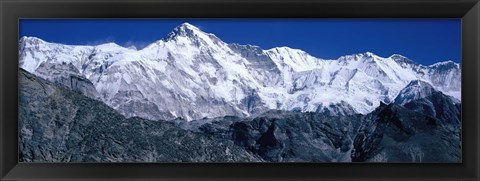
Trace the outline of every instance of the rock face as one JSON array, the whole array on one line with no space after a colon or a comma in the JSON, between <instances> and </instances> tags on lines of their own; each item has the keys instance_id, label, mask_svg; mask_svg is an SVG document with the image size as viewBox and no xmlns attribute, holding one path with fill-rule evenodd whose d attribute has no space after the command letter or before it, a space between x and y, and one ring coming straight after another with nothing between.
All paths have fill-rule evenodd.
<instances>
[{"instance_id":1,"label":"rock face","mask_svg":"<svg viewBox=\"0 0 480 181\"><path fill-rule=\"evenodd\" d=\"M446 95L441 92L436 90L428 83L416 80L418 81L413 81L402 90L399 95L395 100L395 104L403 105L405 108L431 116L435 117L444 122L444 125L452 126L453 130L461 130L461 121L459 116L461 113L461 105L460 101L450 96Z\"/></svg>"},{"instance_id":2,"label":"rock face","mask_svg":"<svg viewBox=\"0 0 480 181\"><path fill-rule=\"evenodd\" d=\"M461 162L461 146L459 125L455 122L446 122L441 119L410 110L395 104L386 105L382 104L374 111L366 115L336 116L329 116L324 114L277 111L271 111L252 119L243 119L236 117L228 117L188 122L177 122L182 128L224 139L231 139L238 145L244 147L248 150L261 156L264 160L274 162ZM461 114L455 114L458 120Z\"/></svg>"},{"instance_id":3,"label":"rock face","mask_svg":"<svg viewBox=\"0 0 480 181\"><path fill-rule=\"evenodd\" d=\"M349 116L340 116L336 117L315 113L308 113L288 112L276 110L268 112L252 119L243 119L236 117L230 117L218 118L204 122L199 126L194 126L187 129L220 138L232 140L238 145L244 147L248 150L261 156L264 160L272 162L350 162L350 152L352 148L353 139L361 123L356 119L361 119L361 115ZM189 125L196 124L197 121L188 122Z\"/></svg>"},{"instance_id":4,"label":"rock face","mask_svg":"<svg viewBox=\"0 0 480 181\"><path fill-rule=\"evenodd\" d=\"M351 162L350 153L354 136L359 124L353 121L356 118L360 118L360 116L348 117L332 117L314 113L285 113L281 111L273 111L247 122L239 122L232 125L232 138L236 144L243 146L259 155L266 160L274 162Z\"/></svg>"},{"instance_id":5,"label":"rock face","mask_svg":"<svg viewBox=\"0 0 480 181\"><path fill-rule=\"evenodd\" d=\"M100 96L96 90L94 86L89 79L88 79L83 75L70 63L68 64L64 63L60 64L56 64L48 62L42 62L36 70L36 75L59 85L86 96L95 99L100 100Z\"/></svg>"},{"instance_id":6,"label":"rock face","mask_svg":"<svg viewBox=\"0 0 480 181\"><path fill-rule=\"evenodd\" d=\"M213 34L204 32L191 24L185 23L175 28L163 39L154 42L140 50L122 47L113 43L109 43L96 46L79 46L50 43L34 37L22 37L19 42L19 63L22 68L36 75L58 83L90 97L95 97L127 117L139 117L155 120L161 119L168 120L180 118L190 121L198 119L228 116L253 117L272 109L300 112L317 112L335 115L367 114L379 107L380 102L391 103L397 96L411 81L420 80L429 84L440 92L460 100L460 78L461 72L460 65L450 61L440 62L429 66L421 65L401 55L393 55L389 57L381 57L369 52L343 56L335 60L327 60L311 56L302 50L285 47L280 47L264 50L257 46L251 45L228 44ZM70 76L82 79L79 85L74 83ZM94 90L87 79L93 84Z\"/></svg>"},{"instance_id":7,"label":"rock face","mask_svg":"<svg viewBox=\"0 0 480 181\"><path fill-rule=\"evenodd\" d=\"M20 69L20 134L20 162L27 162L259 162L263 161L260 157L250 152L228 140L214 138L182 129L170 122L160 121L152 121L139 118L126 118L103 103L58 86Z\"/></svg>"},{"instance_id":8,"label":"rock face","mask_svg":"<svg viewBox=\"0 0 480 181\"><path fill-rule=\"evenodd\" d=\"M365 116L365 120L353 142L352 161L359 162L461 162L461 150L460 131L448 129L449 124L442 121L436 118L432 117L412 111L394 104L386 105L383 104L370 114ZM460 115L455 116L460 117Z\"/></svg>"}]
</instances>

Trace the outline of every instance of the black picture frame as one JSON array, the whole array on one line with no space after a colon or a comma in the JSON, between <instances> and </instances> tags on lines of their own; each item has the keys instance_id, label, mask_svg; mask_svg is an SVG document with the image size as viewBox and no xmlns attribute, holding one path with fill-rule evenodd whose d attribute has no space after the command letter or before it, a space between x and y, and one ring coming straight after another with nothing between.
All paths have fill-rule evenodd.
<instances>
[{"instance_id":1,"label":"black picture frame","mask_svg":"<svg viewBox=\"0 0 480 181\"><path fill-rule=\"evenodd\" d=\"M276 0L176 0L153 1L149 0L136 1L76 0L15 0L0 0L0 47L0 88L0 180L162 180L298 180L302 179L309 180L462 180L469 181L479 180L480 166L479 154L480 150L479 98L480 86L480 5L479 0L301 0L297 1L291 0L284 1ZM462 18L462 151L463 163L420 164L380 163L209 163L180 163L176 164L138 163L79 163L18 163L18 18Z\"/></svg>"}]
</instances>

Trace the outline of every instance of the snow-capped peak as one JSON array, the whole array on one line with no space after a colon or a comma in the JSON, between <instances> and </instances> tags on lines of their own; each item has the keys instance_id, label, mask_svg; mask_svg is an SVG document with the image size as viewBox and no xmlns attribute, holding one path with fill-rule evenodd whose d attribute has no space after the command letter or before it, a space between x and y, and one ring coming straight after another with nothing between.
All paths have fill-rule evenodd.
<instances>
[{"instance_id":1,"label":"snow-capped peak","mask_svg":"<svg viewBox=\"0 0 480 181\"><path fill-rule=\"evenodd\" d=\"M400 54L393 54L389 57L387 58L398 59L408 59L408 58Z\"/></svg>"},{"instance_id":2,"label":"snow-capped peak","mask_svg":"<svg viewBox=\"0 0 480 181\"><path fill-rule=\"evenodd\" d=\"M32 37L24 36L20 38L19 43L25 45L34 45L45 44L48 43L43 40L39 38L35 37Z\"/></svg>"},{"instance_id":3,"label":"snow-capped peak","mask_svg":"<svg viewBox=\"0 0 480 181\"><path fill-rule=\"evenodd\" d=\"M191 29L200 31L201 30L197 27L187 22L183 23L177 27L181 27L185 29Z\"/></svg>"},{"instance_id":4,"label":"snow-capped peak","mask_svg":"<svg viewBox=\"0 0 480 181\"><path fill-rule=\"evenodd\" d=\"M459 67L459 64L451 60L446 60L448 61L444 61L433 64L428 67Z\"/></svg>"},{"instance_id":5,"label":"snow-capped peak","mask_svg":"<svg viewBox=\"0 0 480 181\"><path fill-rule=\"evenodd\" d=\"M404 67L418 66L419 64L413 61L407 57L404 56L399 54L394 54L387 58L392 60L394 61L401 66Z\"/></svg>"},{"instance_id":6,"label":"snow-capped peak","mask_svg":"<svg viewBox=\"0 0 480 181\"><path fill-rule=\"evenodd\" d=\"M358 53L349 55L342 56L337 59L341 61L360 60L373 59L373 58L378 57L376 54L367 51L367 52L362 53Z\"/></svg>"},{"instance_id":7,"label":"snow-capped peak","mask_svg":"<svg viewBox=\"0 0 480 181\"><path fill-rule=\"evenodd\" d=\"M188 33L189 31L202 32L200 29L195 26L192 25L188 23L184 23L174 28L173 31L174 32Z\"/></svg>"},{"instance_id":8,"label":"snow-capped peak","mask_svg":"<svg viewBox=\"0 0 480 181\"><path fill-rule=\"evenodd\" d=\"M411 101L421 99L429 96L433 93L432 92L436 91L429 83L419 80L413 80L403 89L400 92L395 100L395 103L402 105L403 105Z\"/></svg>"},{"instance_id":9,"label":"snow-capped peak","mask_svg":"<svg viewBox=\"0 0 480 181\"><path fill-rule=\"evenodd\" d=\"M20 41L31 40L32 41L36 41L45 42L45 41L41 39L36 37L26 36L22 36L20 39Z\"/></svg>"},{"instance_id":10,"label":"snow-capped peak","mask_svg":"<svg viewBox=\"0 0 480 181\"><path fill-rule=\"evenodd\" d=\"M369 56L375 56L377 55L371 52L368 51L364 53L364 55Z\"/></svg>"},{"instance_id":11,"label":"snow-capped peak","mask_svg":"<svg viewBox=\"0 0 480 181\"><path fill-rule=\"evenodd\" d=\"M188 23L184 23L174 28L167 36L165 40L168 41L174 39L178 36L189 37L196 35L194 34L201 31L196 27Z\"/></svg>"},{"instance_id":12,"label":"snow-capped peak","mask_svg":"<svg viewBox=\"0 0 480 181\"><path fill-rule=\"evenodd\" d=\"M183 23L172 30L167 36L167 37L152 44L153 45L157 45L164 46L161 44L170 42L177 45L184 46L189 45L187 46L202 47L207 48L207 47L215 49L223 49L219 47L227 46L228 45L213 34L204 32L198 28L188 23Z\"/></svg>"},{"instance_id":13,"label":"snow-capped peak","mask_svg":"<svg viewBox=\"0 0 480 181\"><path fill-rule=\"evenodd\" d=\"M112 42L108 43L107 43L96 45L95 48L103 50L124 50L129 49Z\"/></svg>"},{"instance_id":14,"label":"snow-capped peak","mask_svg":"<svg viewBox=\"0 0 480 181\"><path fill-rule=\"evenodd\" d=\"M168 41L176 38L177 36L193 38L196 37L204 38L209 37L213 37L217 38L213 34L204 32L197 27L193 25L186 22L174 28L173 31L168 34L165 40L166 41Z\"/></svg>"},{"instance_id":15,"label":"snow-capped peak","mask_svg":"<svg viewBox=\"0 0 480 181\"><path fill-rule=\"evenodd\" d=\"M424 81L418 80L414 80L412 81L405 87L410 88L414 88L419 89L417 88L426 89L433 89L433 87L428 83Z\"/></svg>"},{"instance_id":16,"label":"snow-capped peak","mask_svg":"<svg viewBox=\"0 0 480 181\"><path fill-rule=\"evenodd\" d=\"M27 40L37 40L44 41L41 39L36 37L30 36L22 36L20 39L20 41L24 40L22 41Z\"/></svg>"},{"instance_id":17,"label":"snow-capped peak","mask_svg":"<svg viewBox=\"0 0 480 181\"><path fill-rule=\"evenodd\" d=\"M322 60L315 57L302 50L283 46L284 47L277 47L270 49L264 51L264 53L270 57L274 61L277 66L279 70L286 71L293 70L294 72L298 72L310 70L314 69L320 66Z\"/></svg>"},{"instance_id":18,"label":"snow-capped peak","mask_svg":"<svg viewBox=\"0 0 480 181\"><path fill-rule=\"evenodd\" d=\"M399 60L407 59L399 54L386 58L380 57L371 52L367 52L344 56L336 60L326 60L315 57L302 50L288 47L278 47L266 50L254 45L227 44L214 35L203 31L187 22L174 28L167 38L159 40L138 51L110 43L94 46L81 46L50 43L31 37L22 37L20 41L44 42L44 45L22 45L19 51L20 66L33 74L42 63L53 65L70 64L81 74L92 82L104 102L127 116L138 116L151 119L168 119L182 117L187 120L192 120L205 117L215 117L228 115L247 116L271 109L310 111L328 110L339 113L368 113L378 106L378 101L391 102L408 83L410 88L403 92L414 94L418 87L433 87L448 95L460 95L460 69L446 66L437 67L408 64L400 65ZM426 81L433 86L423 86L424 82L409 82L418 79Z\"/></svg>"}]
</instances>

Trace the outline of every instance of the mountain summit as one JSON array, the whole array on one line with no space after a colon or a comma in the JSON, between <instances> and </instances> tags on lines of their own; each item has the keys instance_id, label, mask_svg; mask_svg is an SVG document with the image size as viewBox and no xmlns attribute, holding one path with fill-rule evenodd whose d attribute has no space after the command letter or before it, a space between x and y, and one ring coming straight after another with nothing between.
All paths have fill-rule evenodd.
<instances>
[{"instance_id":1,"label":"mountain summit","mask_svg":"<svg viewBox=\"0 0 480 181\"><path fill-rule=\"evenodd\" d=\"M176 36L191 37L192 37L199 33L203 33L196 27L188 23L184 23L174 28L173 31L168 34L166 40L174 39Z\"/></svg>"},{"instance_id":2,"label":"mountain summit","mask_svg":"<svg viewBox=\"0 0 480 181\"><path fill-rule=\"evenodd\" d=\"M174 41L179 41L178 37L183 37L189 39L194 42L198 47L200 43L209 43L211 46L211 41L215 41L215 42L219 40L215 35L201 31L200 29L188 23L184 23L174 28L167 36L164 40L168 42L169 41L176 40Z\"/></svg>"},{"instance_id":3,"label":"mountain summit","mask_svg":"<svg viewBox=\"0 0 480 181\"><path fill-rule=\"evenodd\" d=\"M305 112L323 112L334 115L353 114L357 113L366 114L374 110L382 102L391 103L411 81L420 80L447 95L460 99L460 78L461 72L459 64L448 62L438 63L431 66L420 65L399 55L384 58L369 52L361 54L343 56L336 60L326 60L315 57L301 50L284 47L280 47L264 50L257 46L233 44L226 43L214 35L202 31L187 22L176 27L166 37L138 50L107 44L95 46L80 46L51 43L32 37L20 39L19 51L20 67L34 74L49 80L65 80L73 74L84 82L77 92L95 97L128 117L136 116L151 119L169 119L182 118L186 120L219 117L226 115L244 117L254 116L272 109ZM58 67L68 70L68 74L58 74Z\"/></svg>"}]
</instances>

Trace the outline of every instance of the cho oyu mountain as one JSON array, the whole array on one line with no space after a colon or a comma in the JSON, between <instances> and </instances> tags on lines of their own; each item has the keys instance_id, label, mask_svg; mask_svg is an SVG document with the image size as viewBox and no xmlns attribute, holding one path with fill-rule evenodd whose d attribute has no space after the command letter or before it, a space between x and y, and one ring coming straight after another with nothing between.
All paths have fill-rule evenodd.
<instances>
[{"instance_id":1,"label":"cho oyu mountain","mask_svg":"<svg viewBox=\"0 0 480 181\"><path fill-rule=\"evenodd\" d=\"M304 51L287 47L280 47L264 50L257 46L226 43L213 34L204 32L191 24L185 23L178 26L164 38L154 42L142 49L127 48L111 43L93 46L66 45L47 42L35 37L22 37L19 42L19 59L20 67L36 75L69 88L86 96L100 100L128 117L136 116L153 120L161 119L166 120L178 118L189 120L218 117L227 115L243 117L257 115L272 109L305 112L322 112L332 115L367 114L379 106L380 102L391 103L411 81L420 80L430 85L435 89L460 101L461 85L461 66L453 61L445 61L426 66L417 63L401 55L395 54L389 57L381 57L370 52L343 56L335 60L317 58Z\"/></svg>"}]
</instances>

